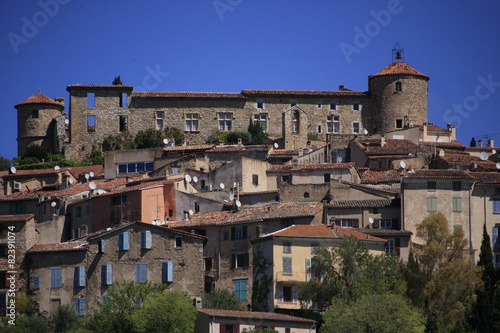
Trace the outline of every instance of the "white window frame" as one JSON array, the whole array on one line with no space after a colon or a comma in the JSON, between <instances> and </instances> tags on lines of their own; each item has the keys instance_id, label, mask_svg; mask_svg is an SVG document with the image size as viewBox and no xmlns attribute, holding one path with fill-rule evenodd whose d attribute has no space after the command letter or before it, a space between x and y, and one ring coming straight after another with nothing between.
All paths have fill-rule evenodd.
<instances>
[{"instance_id":1,"label":"white window frame","mask_svg":"<svg viewBox=\"0 0 500 333\"><path fill-rule=\"evenodd\" d=\"M188 132L198 132L199 130L199 113L186 113L185 116L185 131Z\"/></svg>"},{"instance_id":2,"label":"white window frame","mask_svg":"<svg viewBox=\"0 0 500 333\"><path fill-rule=\"evenodd\" d=\"M338 115L330 115L328 116L327 117L327 133L339 133L340 131L340 116Z\"/></svg>"},{"instance_id":3,"label":"white window frame","mask_svg":"<svg viewBox=\"0 0 500 333\"><path fill-rule=\"evenodd\" d=\"M360 122L352 122L352 133L355 134L359 134L361 131L361 127ZM358 127L358 131L355 131L355 125L356 123Z\"/></svg>"},{"instance_id":4,"label":"white window frame","mask_svg":"<svg viewBox=\"0 0 500 333\"><path fill-rule=\"evenodd\" d=\"M268 113L256 113L253 118L253 122L254 124L258 123L261 128L263 132L267 132L268 118Z\"/></svg>"},{"instance_id":5,"label":"white window frame","mask_svg":"<svg viewBox=\"0 0 500 333\"><path fill-rule=\"evenodd\" d=\"M233 113L229 112L219 112L218 115L219 127L218 125L219 130L224 131L231 131L232 127L232 125Z\"/></svg>"},{"instance_id":6,"label":"white window frame","mask_svg":"<svg viewBox=\"0 0 500 333\"><path fill-rule=\"evenodd\" d=\"M155 111L156 129L157 130L163 130L164 126L164 111Z\"/></svg>"},{"instance_id":7,"label":"white window frame","mask_svg":"<svg viewBox=\"0 0 500 333\"><path fill-rule=\"evenodd\" d=\"M395 251L395 243L394 239L389 239L391 240L388 240L385 246L385 250L384 248L385 253L389 254L390 253L394 253Z\"/></svg>"},{"instance_id":8,"label":"white window frame","mask_svg":"<svg viewBox=\"0 0 500 333\"><path fill-rule=\"evenodd\" d=\"M379 228L384 229L391 229L392 227L392 219L380 219L379 224Z\"/></svg>"}]
</instances>

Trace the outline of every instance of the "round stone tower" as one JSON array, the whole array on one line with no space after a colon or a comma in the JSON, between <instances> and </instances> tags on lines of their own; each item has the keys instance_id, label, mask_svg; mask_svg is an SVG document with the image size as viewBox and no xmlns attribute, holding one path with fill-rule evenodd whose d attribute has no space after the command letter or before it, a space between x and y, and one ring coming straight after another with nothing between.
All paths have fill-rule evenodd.
<instances>
[{"instance_id":1,"label":"round stone tower","mask_svg":"<svg viewBox=\"0 0 500 333\"><path fill-rule=\"evenodd\" d=\"M376 74L369 76L369 91L371 95L372 103L371 113L367 122L369 132L374 133L379 132L384 133L400 129L427 122L427 109L428 83L429 77L421 73L409 65L403 62L399 53L396 61L386 67Z\"/></svg>"},{"instance_id":2,"label":"round stone tower","mask_svg":"<svg viewBox=\"0 0 500 333\"><path fill-rule=\"evenodd\" d=\"M51 152L58 152L59 150L57 139L58 133L57 118L61 119L61 116L65 116L64 109L64 105L61 98L61 103L55 101L41 93L37 93L18 104L14 106L17 110L18 132L18 156L23 155L29 145L34 144L39 145Z\"/></svg>"}]
</instances>

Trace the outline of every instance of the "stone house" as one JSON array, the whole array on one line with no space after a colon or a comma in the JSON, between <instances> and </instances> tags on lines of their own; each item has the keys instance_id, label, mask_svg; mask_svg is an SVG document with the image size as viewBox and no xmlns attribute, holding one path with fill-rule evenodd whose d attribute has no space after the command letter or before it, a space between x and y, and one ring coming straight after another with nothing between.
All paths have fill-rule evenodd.
<instances>
[{"instance_id":1,"label":"stone house","mask_svg":"<svg viewBox=\"0 0 500 333\"><path fill-rule=\"evenodd\" d=\"M97 232L86 237L63 243L49 244L35 244L27 253L27 277L32 295L38 304L38 311L43 315L52 316L60 305L67 304L73 305L80 316L92 315L107 295L107 291L118 283L126 281L161 283L168 283L168 288L184 290L191 298L203 297L203 248L205 237L188 233L182 231L140 222L134 222Z\"/></svg>"},{"instance_id":2,"label":"stone house","mask_svg":"<svg viewBox=\"0 0 500 333\"><path fill-rule=\"evenodd\" d=\"M205 264L205 291L209 292L215 289L225 289L234 291L240 301L246 305L251 304L252 294L252 247L250 242L264 234L276 231L293 224L317 225L322 223L323 215L323 205L319 203L280 203L263 207L257 207L236 209L229 211L223 211L192 215L189 220L168 222L168 226L206 236L208 240L203 253Z\"/></svg>"},{"instance_id":3,"label":"stone house","mask_svg":"<svg viewBox=\"0 0 500 333\"><path fill-rule=\"evenodd\" d=\"M239 333L245 329L271 328L280 333L316 333L316 321L309 319L276 313L264 312L242 311L211 309L199 309L197 319L195 333L215 332L228 333Z\"/></svg>"},{"instance_id":4,"label":"stone house","mask_svg":"<svg viewBox=\"0 0 500 333\"><path fill-rule=\"evenodd\" d=\"M302 308L298 298L299 286L311 280L311 274L308 270L311 266L311 259L315 254L315 248L321 244L330 247L335 246L347 237L354 237L366 245L371 254L383 254L386 240L378 237L366 235L356 230L339 226L315 225L292 225L292 226L264 235L251 241L254 251L254 280L262 280L271 277L272 283L267 294L267 303L268 311L294 315L300 315ZM267 261L272 263L264 273L256 275L259 270L255 270L257 264L256 256L260 256Z\"/></svg>"}]
</instances>

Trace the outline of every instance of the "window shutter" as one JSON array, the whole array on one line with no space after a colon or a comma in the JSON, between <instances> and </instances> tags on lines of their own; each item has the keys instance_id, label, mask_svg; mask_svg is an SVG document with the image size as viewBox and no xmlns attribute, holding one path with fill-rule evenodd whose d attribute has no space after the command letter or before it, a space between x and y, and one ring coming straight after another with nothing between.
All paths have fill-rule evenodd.
<instances>
[{"instance_id":1,"label":"window shutter","mask_svg":"<svg viewBox=\"0 0 500 333\"><path fill-rule=\"evenodd\" d=\"M173 282L173 263L172 261L162 262L162 283L168 283Z\"/></svg>"},{"instance_id":2,"label":"window shutter","mask_svg":"<svg viewBox=\"0 0 500 333\"><path fill-rule=\"evenodd\" d=\"M247 226L243 226L245 227L242 227L243 233L243 239L247 239Z\"/></svg>"},{"instance_id":3,"label":"window shutter","mask_svg":"<svg viewBox=\"0 0 500 333\"><path fill-rule=\"evenodd\" d=\"M147 268L146 263L137 263L136 266L136 283L145 283L147 280Z\"/></svg>"},{"instance_id":4,"label":"window shutter","mask_svg":"<svg viewBox=\"0 0 500 333\"><path fill-rule=\"evenodd\" d=\"M233 324L233 331L234 333L238 333L240 332L239 328L240 330L240 324Z\"/></svg>"},{"instance_id":5,"label":"window shutter","mask_svg":"<svg viewBox=\"0 0 500 333\"><path fill-rule=\"evenodd\" d=\"M492 230L492 241L493 247L494 249L499 247L499 242L498 237L499 231L499 227L495 226L494 226Z\"/></svg>"},{"instance_id":6,"label":"window shutter","mask_svg":"<svg viewBox=\"0 0 500 333\"><path fill-rule=\"evenodd\" d=\"M104 239L101 239L99 242L99 252L101 253L105 253L106 249L106 243Z\"/></svg>"},{"instance_id":7,"label":"window shutter","mask_svg":"<svg viewBox=\"0 0 500 333\"><path fill-rule=\"evenodd\" d=\"M279 284L277 286L277 297L279 302L283 302L283 285Z\"/></svg>"},{"instance_id":8,"label":"window shutter","mask_svg":"<svg viewBox=\"0 0 500 333\"><path fill-rule=\"evenodd\" d=\"M235 238L235 227L232 227L231 230L231 240L234 240Z\"/></svg>"},{"instance_id":9,"label":"window shutter","mask_svg":"<svg viewBox=\"0 0 500 333\"><path fill-rule=\"evenodd\" d=\"M85 314L85 299L83 298L76 298L75 301L75 307L76 311L79 316L84 316Z\"/></svg>"},{"instance_id":10,"label":"window shutter","mask_svg":"<svg viewBox=\"0 0 500 333\"><path fill-rule=\"evenodd\" d=\"M85 267L83 266L76 266L74 270L74 286L77 287L84 287L85 285Z\"/></svg>"},{"instance_id":11,"label":"window shutter","mask_svg":"<svg viewBox=\"0 0 500 333\"><path fill-rule=\"evenodd\" d=\"M283 257L283 273L286 274L292 274L292 258L290 257Z\"/></svg>"},{"instance_id":12,"label":"window shutter","mask_svg":"<svg viewBox=\"0 0 500 333\"><path fill-rule=\"evenodd\" d=\"M141 232L141 248L144 249L151 249L152 247L152 235L150 230L146 230Z\"/></svg>"},{"instance_id":13,"label":"window shutter","mask_svg":"<svg viewBox=\"0 0 500 333\"><path fill-rule=\"evenodd\" d=\"M33 289L38 290L36 289L40 289L40 277L38 276L34 276L32 282L33 280Z\"/></svg>"},{"instance_id":14,"label":"window shutter","mask_svg":"<svg viewBox=\"0 0 500 333\"><path fill-rule=\"evenodd\" d=\"M101 277L102 285L112 285L112 264L101 265Z\"/></svg>"},{"instance_id":15,"label":"window shutter","mask_svg":"<svg viewBox=\"0 0 500 333\"><path fill-rule=\"evenodd\" d=\"M295 304L299 303L298 302L298 286L293 286L292 289L292 302Z\"/></svg>"},{"instance_id":16,"label":"window shutter","mask_svg":"<svg viewBox=\"0 0 500 333\"><path fill-rule=\"evenodd\" d=\"M234 254L232 254L231 263L231 268L235 268L236 266L236 255Z\"/></svg>"},{"instance_id":17,"label":"window shutter","mask_svg":"<svg viewBox=\"0 0 500 333\"><path fill-rule=\"evenodd\" d=\"M62 277L61 270L63 270L59 267L55 268L51 268L51 288L60 288L62 283Z\"/></svg>"},{"instance_id":18,"label":"window shutter","mask_svg":"<svg viewBox=\"0 0 500 333\"><path fill-rule=\"evenodd\" d=\"M226 333L225 330L225 324L224 323L220 323L220 333Z\"/></svg>"},{"instance_id":19,"label":"window shutter","mask_svg":"<svg viewBox=\"0 0 500 333\"><path fill-rule=\"evenodd\" d=\"M123 232L119 234L119 250L124 251L129 250L129 232Z\"/></svg>"},{"instance_id":20,"label":"window shutter","mask_svg":"<svg viewBox=\"0 0 500 333\"><path fill-rule=\"evenodd\" d=\"M308 283L311 279L311 258L306 258L305 261L306 276L306 280Z\"/></svg>"}]
</instances>

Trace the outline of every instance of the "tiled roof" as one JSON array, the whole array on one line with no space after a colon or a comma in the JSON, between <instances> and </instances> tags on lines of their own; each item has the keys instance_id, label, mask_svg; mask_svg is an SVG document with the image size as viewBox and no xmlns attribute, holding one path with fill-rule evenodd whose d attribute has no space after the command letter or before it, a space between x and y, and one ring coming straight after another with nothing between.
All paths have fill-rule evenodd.
<instances>
[{"instance_id":1,"label":"tiled roof","mask_svg":"<svg viewBox=\"0 0 500 333\"><path fill-rule=\"evenodd\" d=\"M466 147L466 150L479 151L486 151L491 152L493 150L500 151L500 148L498 147Z\"/></svg>"},{"instance_id":2,"label":"tiled roof","mask_svg":"<svg viewBox=\"0 0 500 333\"><path fill-rule=\"evenodd\" d=\"M500 173L496 172L469 172L469 175L474 178L474 180L478 182L487 184L490 183L496 183L496 184L500 183Z\"/></svg>"},{"instance_id":3,"label":"tiled roof","mask_svg":"<svg viewBox=\"0 0 500 333\"><path fill-rule=\"evenodd\" d=\"M427 123L427 131L428 133L441 134L445 134L447 135L451 133L448 130L435 125L432 123ZM424 125L415 125L415 127L418 127L420 132L423 132L424 128Z\"/></svg>"},{"instance_id":4,"label":"tiled roof","mask_svg":"<svg viewBox=\"0 0 500 333\"><path fill-rule=\"evenodd\" d=\"M423 74L404 62L399 61L391 64L387 66L379 72L376 74L369 76L369 78L376 77L376 76L395 75L410 75L419 76L424 78L427 80L431 79L427 76L428 75Z\"/></svg>"},{"instance_id":5,"label":"tiled roof","mask_svg":"<svg viewBox=\"0 0 500 333\"><path fill-rule=\"evenodd\" d=\"M326 207L339 208L360 208L358 207L365 208L386 207L392 204L392 199L372 199L370 200L346 200L332 201L324 206Z\"/></svg>"},{"instance_id":6,"label":"tiled roof","mask_svg":"<svg viewBox=\"0 0 500 333\"><path fill-rule=\"evenodd\" d=\"M323 208L323 204L319 203L281 203L275 205L264 207L238 209L240 210L234 212L226 211L211 212L192 215L189 220L175 221L167 224L172 228L181 227L220 225L261 221L269 219L291 218L298 217L311 217L316 215L321 212Z\"/></svg>"},{"instance_id":7,"label":"tiled roof","mask_svg":"<svg viewBox=\"0 0 500 333\"><path fill-rule=\"evenodd\" d=\"M399 183L401 179L401 175L398 171L394 170L380 171L365 170L360 174L361 178L361 184L369 184L390 183Z\"/></svg>"},{"instance_id":8,"label":"tiled roof","mask_svg":"<svg viewBox=\"0 0 500 333\"><path fill-rule=\"evenodd\" d=\"M307 96L350 96L354 95L359 96L367 95L367 92L347 90L335 91L326 91L304 90L242 90L242 94L246 96Z\"/></svg>"},{"instance_id":9,"label":"tiled roof","mask_svg":"<svg viewBox=\"0 0 500 333\"><path fill-rule=\"evenodd\" d=\"M4 179L25 178L29 177L44 176L55 176L59 173L64 171L65 168L61 168L60 170L56 170L53 168L49 168L47 169L25 170L16 170L16 173L12 174L8 174L3 176Z\"/></svg>"},{"instance_id":10,"label":"tiled roof","mask_svg":"<svg viewBox=\"0 0 500 333\"><path fill-rule=\"evenodd\" d=\"M437 158L442 160L448 163L449 164L466 165L470 165L474 163L479 163L483 162L479 157L466 154L452 154L448 153L447 155L446 152L444 156L437 156ZM494 167L495 163L491 161L490 161L489 161Z\"/></svg>"},{"instance_id":11,"label":"tiled roof","mask_svg":"<svg viewBox=\"0 0 500 333\"><path fill-rule=\"evenodd\" d=\"M242 151L267 151L271 149L271 146L267 145L227 145L225 146L216 146L211 149L207 151L207 153L220 152Z\"/></svg>"},{"instance_id":12,"label":"tiled roof","mask_svg":"<svg viewBox=\"0 0 500 333\"><path fill-rule=\"evenodd\" d=\"M22 105L31 104L49 104L54 106L58 106L62 111L65 107L61 104L56 102L42 93L38 93L29 97L22 102L15 105L14 107L16 108Z\"/></svg>"},{"instance_id":13,"label":"tiled roof","mask_svg":"<svg viewBox=\"0 0 500 333\"><path fill-rule=\"evenodd\" d=\"M176 151L180 151L199 150L205 150L213 148L216 145L214 144L201 144L197 145L193 145L179 146L168 147L163 149L163 151L167 152Z\"/></svg>"},{"instance_id":14,"label":"tiled roof","mask_svg":"<svg viewBox=\"0 0 500 333\"><path fill-rule=\"evenodd\" d=\"M355 163L353 161L348 163L340 163L318 164L299 164L295 169L291 164L285 165L274 165L267 171L268 173L288 171L292 170L295 172L303 172L317 170L321 170L344 169L348 169L354 167Z\"/></svg>"},{"instance_id":15,"label":"tiled roof","mask_svg":"<svg viewBox=\"0 0 500 333\"><path fill-rule=\"evenodd\" d=\"M16 222L27 221L33 218L34 218L34 214L19 214L17 215L0 215L0 222L5 222L3 223L12 222Z\"/></svg>"},{"instance_id":16,"label":"tiled roof","mask_svg":"<svg viewBox=\"0 0 500 333\"><path fill-rule=\"evenodd\" d=\"M255 319L257 320L261 319L294 322L315 323L315 321L311 319L276 313L270 312L243 311L230 310L210 309L198 309L198 311L207 315L211 317L219 317L240 318Z\"/></svg>"},{"instance_id":17,"label":"tiled roof","mask_svg":"<svg viewBox=\"0 0 500 333\"><path fill-rule=\"evenodd\" d=\"M421 169L406 173L405 178L410 179L473 179L466 171L460 170L438 169Z\"/></svg>"},{"instance_id":18,"label":"tiled roof","mask_svg":"<svg viewBox=\"0 0 500 333\"><path fill-rule=\"evenodd\" d=\"M294 155L298 155L298 150L290 149L273 149L273 150L269 152L269 154L271 158L274 157L284 156L289 157Z\"/></svg>"},{"instance_id":19,"label":"tiled roof","mask_svg":"<svg viewBox=\"0 0 500 333\"><path fill-rule=\"evenodd\" d=\"M275 236L284 237L311 238L339 238L354 237L361 240L366 240L368 239L366 235L360 232L350 228L345 228L337 226L333 228L333 229L326 225L322 224L323 225L294 225L264 236L263 237ZM368 240L379 241L387 241L376 237L372 237Z\"/></svg>"},{"instance_id":20,"label":"tiled roof","mask_svg":"<svg viewBox=\"0 0 500 333\"><path fill-rule=\"evenodd\" d=\"M415 153L419 151L419 147L410 140L403 140L389 139L385 140L385 145L382 147L379 140L368 139L370 140L360 140L356 143L364 150L367 155L407 155L410 153Z\"/></svg>"},{"instance_id":21,"label":"tiled roof","mask_svg":"<svg viewBox=\"0 0 500 333\"><path fill-rule=\"evenodd\" d=\"M247 99L240 93L231 93L209 92L151 92L145 91L143 92L133 92L131 95L132 98L219 98L242 99Z\"/></svg>"},{"instance_id":22,"label":"tiled roof","mask_svg":"<svg viewBox=\"0 0 500 333\"><path fill-rule=\"evenodd\" d=\"M95 88L98 89L109 89L107 90L116 89L120 89L132 91L133 87L134 86L128 85L115 85L101 84L103 85L95 84L73 84L67 86L66 90L69 92L72 90L83 89Z\"/></svg>"},{"instance_id":23,"label":"tiled roof","mask_svg":"<svg viewBox=\"0 0 500 333\"><path fill-rule=\"evenodd\" d=\"M88 246L88 242L84 241L71 241L69 242L49 244L36 244L31 247L26 253L38 253L51 252L74 251L87 250Z\"/></svg>"},{"instance_id":24,"label":"tiled roof","mask_svg":"<svg viewBox=\"0 0 500 333\"><path fill-rule=\"evenodd\" d=\"M102 165L91 165L93 166L73 167L64 167L77 179L79 175L83 173L88 173L92 172L94 173L94 177L99 177L103 176L104 172L104 166Z\"/></svg>"},{"instance_id":25,"label":"tiled roof","mask_svg":"<svg viewBox=\"0 0 500 333\"><path fill-rule=\"evenodd\" d=\"M460 148L465 149L466 147L465 145L457 141L454 140L450 142L442 142L426 141L422 142L422 145L425 145L440 148Z\"/></svg>"},{"instance_id":26,"label":"tiled roof","mask_svg":"<svg viewBox=\"0 0 500 333\"><path fill-rule=\"evenodd\" d=\"M410 236L413 235L413 232L406 230L387 229L383 228L362 228L358 229L354 229L362 233L372 235L406 235Z\"/></svg>"}]
</instances>

